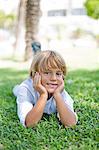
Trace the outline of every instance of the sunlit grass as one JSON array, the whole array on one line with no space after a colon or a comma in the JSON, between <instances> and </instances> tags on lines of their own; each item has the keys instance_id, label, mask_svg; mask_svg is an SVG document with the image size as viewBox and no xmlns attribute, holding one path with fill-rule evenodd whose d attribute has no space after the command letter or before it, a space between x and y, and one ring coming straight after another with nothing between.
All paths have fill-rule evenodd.
<instances>
[{"instance_id":1,"label":"sunlit grass","mask_svg":"<svg viewBox=\"0 0 99 150\"><path fill-rule=\"evenodd\" d=\"M70 94L74 100L74 108L78 115L78 123L75 127L71 128L64 128L58 121L55 115L48 116L44 115L44 116L37 126L33 128L25 128L21 125L17 116L17 111L15 98L12 93L12 89L15 84L19 83L24 80L27 76L27 71L18 71L11 69L6 69L8 68L4 69L0 69L0 144L1 142L0 147L1 149L10 150L98 150L98 111L99 89L99 70L89 71L85 70L81 70L73 71L69 72L66 78L65 79L65 87L66 89Z\"/></svg>"}]
</instances>

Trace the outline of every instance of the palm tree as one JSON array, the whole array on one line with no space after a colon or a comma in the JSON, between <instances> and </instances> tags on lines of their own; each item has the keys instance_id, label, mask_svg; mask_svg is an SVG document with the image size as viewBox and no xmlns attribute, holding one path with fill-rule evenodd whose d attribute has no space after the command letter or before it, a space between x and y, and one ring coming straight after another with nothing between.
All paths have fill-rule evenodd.
<instances>
[{"instance_id":1,"label":"palm tree","mask_svg":"<svg viewBox=\"0 0 99 150\"><path fill-rule=\"evenodd\" d=\"M31 57L32 53L32 42L38 40L36 39L36 35L38 31L38 29L39 19L41 15L40 6L40 0L27 0L26 3L26 10L25 23L26 27L25 38L26 43L25 52L24 60L27 60Z\"/></svg>"},{"instance_id":2,"label":"palm tree","mask_svg":"<svg viewBox=\"0 0 99 150\"><path fill-rule=\"evenodd\" d=\"M15 49L14 47L13 58L15 56L19 58L20 56L21 58L20 54L21 56L21 52L23 48L22 44L23 45L24 45L23 41L24 41L25 27L25 12L26 8L25 10L26 4L26 0L20 0L18 7L18 11L16 25L16 34L15 32L16 36L16 40L14 45Z\"/></svg>"},{"instance_id":3,"label":"palm tree","mask_svg":"<svg viewBox=\"0 0 99 150\"><path fill-rule=\"evenodd\" d=\"M16 36L15 49L13 53L13 57L14 56L18 57L18 59L23 57L25 58L22 59L27 60L31 57L32 53L32 43L35 41L37 41L36 36L38 29L39 20L41 12L40 9L40 0L20 0L18 10L17 20L16 31ZM23 55L24 53L24 56Z\"/></svg>"}]
</instances>

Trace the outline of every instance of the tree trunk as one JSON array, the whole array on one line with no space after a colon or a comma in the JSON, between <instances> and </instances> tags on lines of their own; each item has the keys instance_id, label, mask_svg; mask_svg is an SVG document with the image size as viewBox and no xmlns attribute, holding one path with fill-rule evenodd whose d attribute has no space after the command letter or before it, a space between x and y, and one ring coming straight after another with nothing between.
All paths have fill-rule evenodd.
<instances>
[{"instance_id":1,"label":"tree trunk","mask_svg":"<svg viewBox=\"0 0 99 150\"><path fill-rule=\"evenodd\" d=\"M26 15L25 20L26 30L25 39L26 43L25 52L24 59L25 61L29 59L32 55L33 51L32 50L32 42L36 41L37 39L36 40L36 35L38 31L38 27L40 15L41 15L40 6L40 0L27 0L26 7Z\"/></svg>"},{"instance_id":2,"label":"tree trunk","mask_svg":"<svg viewBox=\"0 0 99 150\"><path fill-rule=\"evenodd\" d=\"M23 56L25 47L24 44L25 46L25 39L24 41L25 37L24 38L25 34L25 12L26 8L25 10L26 4L26 0L20 0L19 6L18 9L17 26L16 24L16 36L15 47L14 45L15 48L13 54L13 56L20 58L19 57L21 58Z\"/></svg>"}]
</instances>

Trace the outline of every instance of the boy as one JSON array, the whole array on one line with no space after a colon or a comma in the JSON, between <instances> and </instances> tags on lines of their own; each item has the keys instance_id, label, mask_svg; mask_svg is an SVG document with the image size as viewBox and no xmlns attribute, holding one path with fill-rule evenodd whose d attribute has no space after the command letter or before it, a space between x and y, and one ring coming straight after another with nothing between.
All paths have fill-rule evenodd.
<instances>
[{"instance_id":1,"label":"boy","mask_svg":"<svg viewBox=\"0 0 99 150\"><path fill-rule=\"evenodd\" d=\"M30 68L30 77L24 81L19 85L15 86L13 90L14 95L17 97L17 104L18 114L20 121L24 126L28 127L32 127L36 125L40 120L42 117L43 113L45 113L49 114L57 112L61 122L64 126L71 126L76 125L77 121L77 116L73 109L73 101L71 97L69 95L64 88L64 77L66 74L66 66L64 61L62 57L57 53L53 51L42 51L40 52L39 52L34 56L33 61Z\"/></svg>"}]
</instances>

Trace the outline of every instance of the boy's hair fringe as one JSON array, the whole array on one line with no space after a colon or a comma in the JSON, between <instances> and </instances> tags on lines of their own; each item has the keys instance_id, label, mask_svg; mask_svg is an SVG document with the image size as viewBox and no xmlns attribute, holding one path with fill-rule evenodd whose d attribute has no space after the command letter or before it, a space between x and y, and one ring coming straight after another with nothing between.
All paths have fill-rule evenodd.
<instances>
[{"instance_id":1,"label":"boy's hair fringe","mask_svg":"<svg viewBox=\"0 0 99 150\"><path fill-rule=\"evenodd\" d=\"M57 69L57 68L61 70L62 71L64 76L66 75L67 71L66 65L65 62L61 56L57 52L49 50L45 50L47 51L41 51L35 54L32 62L31 65L29 75L30 73L30 77L34 77L35 72L45 71L49 69Z\"/></svg>"}]
</instances>

